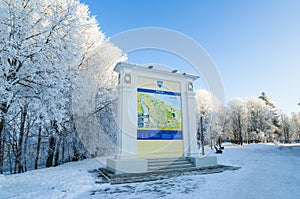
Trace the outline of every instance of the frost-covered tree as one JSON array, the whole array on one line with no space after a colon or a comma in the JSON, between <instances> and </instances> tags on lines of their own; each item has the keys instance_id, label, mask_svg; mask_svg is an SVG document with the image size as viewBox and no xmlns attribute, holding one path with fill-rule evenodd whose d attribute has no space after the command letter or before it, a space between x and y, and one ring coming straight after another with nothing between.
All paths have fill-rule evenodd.
<instances>
[{"instance_id":1,"label":"frost-covered tree","mask_svg":"<svg viewBox=\"0 0 300 199\"><path fill-rule=\"evenodd\" d=\"M294 140L298 140L299 142L300 138L300 113L292 113L291 116L292 125L295 137L294 136Z\"/></svg>"},{"instance_id":2,"label":"frost-covered tree","mask_svg":"<svg viewBox=\"0 0 300 199\"><path fill-rule=\"evenodd\" d=\"M196 112L197 116L196 117L198 131L199 133L200 127L200 118L202 117L203 124L203 128L205 132L205 137L206 141L210 140L210 145L214 145L211 143L216 141L220 135L222 131L221 127L222 123L221 119L219 117L219 112L221 111L222 107L221 103L217 99L214 94L209 91L203 89L199 89L201 90L196 91Z\"/></svg>"},{"instance_id":3,"label":"frost-covered tree","mask_svg":"<svg viewBox=\"0 0 300 199\"><path fill-rule=\"evenodd\" d=\"M222 139L224 139L228 140L230 136L230 111L227 107L223 106L219 113L219 124L221 132L221 135L220 135Z\"/></svg>"},{"instance_id":4,"label":"frost-covered tree","mask_svg":"<svg viewBox=\"0 0 300 199\"><path fill-rule=\"evenodd\" d=\"M3 165L8 164L12 167L17 167L18 173L23 171L27 156L34 157L31 162L37 169L39 162L50 165L56 165L60 162L76 160L87 155L86 150L79 139L74 122L72 102L75 98L72 94L75 88L74 83L77 74L88 74L86 78L98 78L99 87L105 87L110 79L112 72L105 71L106 61L112 64L121 56L121 52L118 48L111 46L116 49L113 53L106 46L110 46L109 42L101 31L94 17L90 17L87 6L82 4L77 0L15 0L0 0L0 97L0 172L3 173ZM112 54L110 58L106 59L102 58ZM27 147L37 146L34 150ZM82 95L76 97L81 99ZM98 69L93 71L94 67Z\"/></svg>"},{"instance_id":5,"label":"frost-covered tree","mask_svg":"<svg viewBox=\"0 0 300 199\"><path fill-rule=\"evenodd\" d=\"M278 130L279 132L280 122L280 115L278 110L274 102L270 100L269 96L264 92L262 92L261 96L258 97L263 100L266 104L267 105L270 107L271 107L273 114L272 118L272 122L274 126L276 129L273 131L277 134L279 133Z\"/></svg>"},{"instance_id":6,"label":"frost-covered tree","mask_svg":"<svg viewBox=\"0 0 300 199\"><path fill-rule=\"evenodd\" d=\"M248 112L248 121L247 140L248 144L250 140L253 141L262 141L264 138L269 140L273 140L272 135L273 137L273 126L272 119L273 115L272 108L269 106L262 100L258 98L254 97L253 97L246 100Z\"/></svg>"},{"instance_id":7,"label":"frost-covered tree","mask_svg":"<svg viewBox=\"0 0 300 199\"><path fill-rule=\"evenodd\" d=\"M230 115L230 123L231 131L233 135L233 141L238 143L241 145L243 144L245 137L245 136L247 133L248 119L247 117L248 111L246 103L246 101L242 99L238 98L237 98L230 101L228 107L229 105Z\"/></svg>"},{"instance_id":8,"label":"frost-covered tree","mask_svg":"<svg viewBox=\"0 0 300 199\"><path fill-rule=\"evenodd\" d=\"M88 26L90 22L87 20L86 10L78 1L45 0L35 0L19 1L1 0L0 5L1 9L0 24L1 35L0 36L1 71L0 75L1 86L0 90L1 96L1 121L0 132L3 132L7 115L12 107L18 107L21 103L25 108L31 102L37 103L45 121L55 122L59 127L68 114L66 114L67 110L68 95L65 95L71 84L72 71L79 61L81 50L79 47L82 42L79 34L84 26ZM20 130L19 137L19 151L22 153L22 138L24 134ZM26 118L22 121L26 122Z\"/></svg>"},{"instance_id":9,"label":"frost-covered tree","mask_svg":"<svg viewBox=\"0 0 300 199\"><path fill-rule=\"evenodd\" d=\"M291 120L289 116L285 113L282 113L281 116L281 132L282 140L286 143L290 143L291 141L292 133L292 129Z\"/></svg>"},{"instance_id":10,"label":"frost-covered tree","mask_svg":"<svg viewBox=\"0 0 300 199\"><path fill-rule=\"evenodd\" d=\"M263 92L262 91L261 96L258 97L263 100L264 102L265 100L265 103L269 106L273 108L275 108L275 106L274 102L272 102L267 94L268 93Z\"/></svg>"},{"instance_id":11,"label":"frost-covered tree","mask_svg":"<svg viewBox=\"0 0 300 199\"><path fill-rule=\"evenodd\" d=\"M113 92L118 82L118 76L113 70L116 63L125 59L120 49L114 46L107 41L101 42L96 49L89 49L89 53L83 63L83 67L86 67L86 70L80 72L76 80L76 85L73 97L73 105L76 128L79 133L81 138L93 156L111 155L117 152L116 144L116 132L118 127L116 125L113 110L117 99L114 97Z\"/></svg>"}]
</instances>

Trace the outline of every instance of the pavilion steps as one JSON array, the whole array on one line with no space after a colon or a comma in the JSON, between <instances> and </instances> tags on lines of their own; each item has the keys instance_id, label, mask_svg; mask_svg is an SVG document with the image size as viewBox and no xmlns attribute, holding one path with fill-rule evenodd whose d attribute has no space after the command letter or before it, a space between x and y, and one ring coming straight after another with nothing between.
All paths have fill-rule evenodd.
<instances>
[{"instance_id":1,"label":"pavilion steps","mask_svg":"<svg viewBox=\"0 0 300 199\"><path fill-rule=\"evenodd\" d=\"M196 169L192 162L190 162L187 158L183 157L178 157L180 158L161 158L151 159L147 159L148 163L148 167L147 171L149 172L156 171L162 172L166 171L171 172L171 171L192 170Z\"/></svg>"}]
</instances>

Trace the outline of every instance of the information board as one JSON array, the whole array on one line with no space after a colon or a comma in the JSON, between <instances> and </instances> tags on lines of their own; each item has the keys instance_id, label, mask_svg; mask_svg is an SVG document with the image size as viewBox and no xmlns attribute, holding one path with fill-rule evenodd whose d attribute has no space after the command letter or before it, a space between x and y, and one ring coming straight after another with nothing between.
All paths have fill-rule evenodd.
<instances>
[{"instance_id":1,"label":"information board","mask_svg":"<svg viewBox=\"0 0 300 199\"><path fill-rule=\"evenodd\" d=\"M181 93L177 92L161 90L157 90L145 88L137 88L137 123L138 121L137 138L139 140L182 140L182 121L181 98Z\"/></svg>"}]
</instances>

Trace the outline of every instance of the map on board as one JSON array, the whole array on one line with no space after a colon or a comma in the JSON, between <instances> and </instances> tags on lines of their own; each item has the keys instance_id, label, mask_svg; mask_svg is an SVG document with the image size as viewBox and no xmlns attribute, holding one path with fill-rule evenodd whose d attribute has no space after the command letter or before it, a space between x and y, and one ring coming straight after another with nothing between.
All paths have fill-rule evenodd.
<instances>
[{"instance_id":1,"label":"map on board","mask_svg":"<svg viewBox=\"0 0 300 199\"><path fill-rule=\"evenodd\" d=\"M179 93L167 91L147 89L143 88L138 88L137 91L138 128L138 139L146 139L165 140L182 139L182 122L181 99L181 94Z\"/></svg>"}]
</instances>

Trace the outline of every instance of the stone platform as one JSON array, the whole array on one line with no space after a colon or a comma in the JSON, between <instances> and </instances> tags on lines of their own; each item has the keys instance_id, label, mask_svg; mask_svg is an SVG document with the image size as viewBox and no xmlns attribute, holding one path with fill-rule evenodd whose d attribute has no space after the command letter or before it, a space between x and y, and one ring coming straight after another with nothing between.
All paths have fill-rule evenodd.
<instances>
[{"instance_id":1,"label":"stone platform","mask_svg":"<svg viewBox=\"0 0 300 199\"><path fill-rule=\"evenodd\" d=\"M105 179L105 183L116 184L122 184L129 183L142 182L160 180L166 179L183 175L203 175L207 174L220 173L229 170L237 170L241 168L239 167L228 166L222 165L216 165L218 166L208 167L199 168L195 167L189 167L178 169L179 168L173 169L163 169L141 173L130 173L116 174L109 170L105 168L99 168L98 171L100 172L100 176Z\"/></svg>"},{"instance_id":2,"label":"stone platform","mask_svg":"<svg viewBox=\"0 0 300 199\"><path fill-rule=\"evenodd\" d=\"M110 158L106 160L107 170L108 170L115 174L136 173L142 173L154 171L167 171L187 169L194 169L208 167L212 167L217 166L217 156L207 156L205 157L187 157L165 158L141 159L133 158L129 158L121 159L113 158L115 159Z\"/></svg>"}]
</instances>

